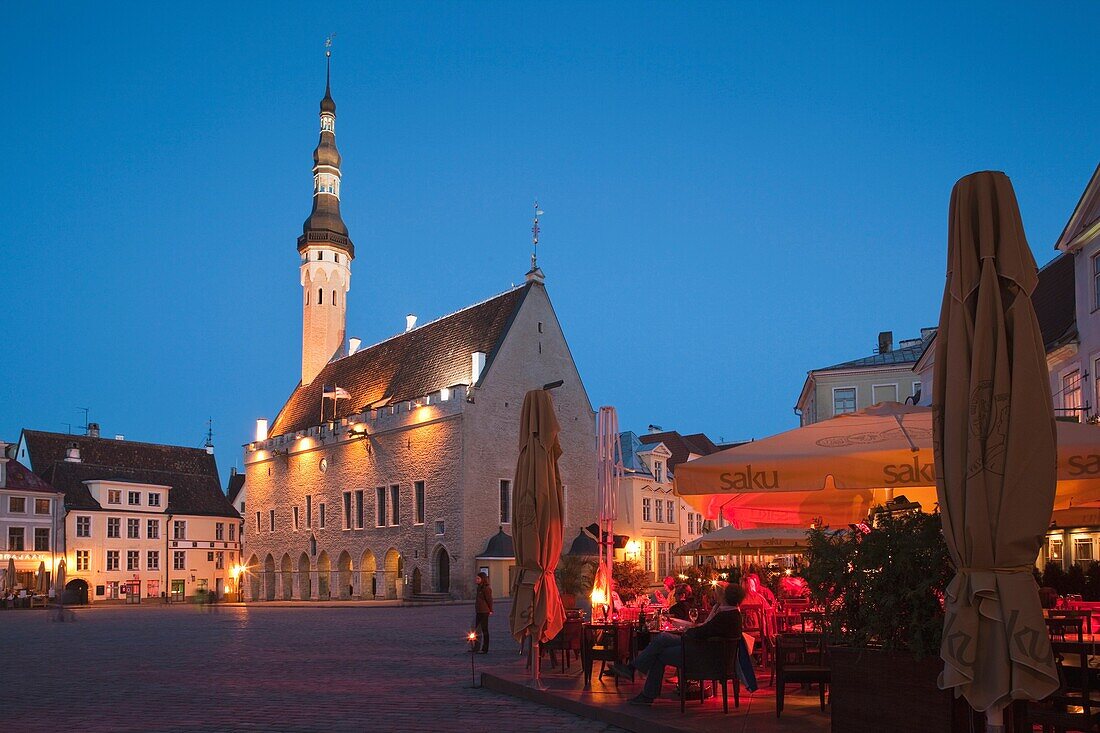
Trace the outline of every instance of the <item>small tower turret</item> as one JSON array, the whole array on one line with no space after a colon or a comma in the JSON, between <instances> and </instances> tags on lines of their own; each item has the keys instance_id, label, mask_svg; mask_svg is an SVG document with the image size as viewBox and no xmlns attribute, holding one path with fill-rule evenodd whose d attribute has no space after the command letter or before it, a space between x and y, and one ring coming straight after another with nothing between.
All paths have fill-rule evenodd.
<instances>
[{"instance_id":1,"label":"small tower turret","mask_svg":"<svg viewBox=\"0 0 1100 733\"><path fill-rule=\"evenodd\" d=\"M354 254L354 248L340 213L341 158L336 146L335 133L336 106L330 92L331 49L326 47L326 90L320 105L320 138L313 155L314 190L312 211L303 226L303 233L298 239L298 250L301 256L300 273L303 297L302 382L309 384L331 359L343 353L346 329L346 298L350 288L350 267Z\"/></svg>"}]
</instances>

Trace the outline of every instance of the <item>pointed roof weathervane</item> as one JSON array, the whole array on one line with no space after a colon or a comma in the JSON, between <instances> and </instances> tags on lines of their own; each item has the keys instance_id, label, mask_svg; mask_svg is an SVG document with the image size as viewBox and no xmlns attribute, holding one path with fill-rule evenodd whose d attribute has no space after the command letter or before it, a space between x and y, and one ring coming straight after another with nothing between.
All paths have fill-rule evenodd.
<instances>
[{"instance_id":1,"label":"pointed roof weathervane","mask_svg":"<svg viewBox=\"0 0 1100 733\"><path fill-rule=\"evenodd\" d=\"M533 247L531 257L531 268L527 274L527 281L536 280L542 282L545 278L545 276L537 264L537 249L539 240L540 230L539 217L545 213L540 207L537 199L534 203L534 216L532 230L532 241Z\"/></svg>"}]
</instances>

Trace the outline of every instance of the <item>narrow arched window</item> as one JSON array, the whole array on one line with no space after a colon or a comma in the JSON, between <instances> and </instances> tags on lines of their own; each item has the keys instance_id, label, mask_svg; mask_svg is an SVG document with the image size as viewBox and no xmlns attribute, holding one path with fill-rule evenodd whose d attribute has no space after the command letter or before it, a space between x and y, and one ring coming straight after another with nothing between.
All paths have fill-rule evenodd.
<instances>
[{"instance_id":1,"label":"narrow arched window","mask_svg":"<svg viewBox=\"0 0 1100 733\"><path fill-rule=\"evenodd\" d=\"M337 303L336 290L332 290L332 305L337 305Z\"/></svg>"},{"instance_id":2,"label":"narrow arched window","mask_svg":"<svg viewBox=\"0 0 1100 733\"><path fill-rule=\"evenodd\" d=\"M323 304L323 290L319 288L318 293L318 305Z\"/></svg>"}]
</instances>

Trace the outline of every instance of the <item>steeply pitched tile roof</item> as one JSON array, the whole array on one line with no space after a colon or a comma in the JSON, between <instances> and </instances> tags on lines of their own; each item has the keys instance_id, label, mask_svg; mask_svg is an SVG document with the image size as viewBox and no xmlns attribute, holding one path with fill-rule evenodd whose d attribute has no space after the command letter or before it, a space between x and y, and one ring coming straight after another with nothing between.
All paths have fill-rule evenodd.
<instances>
[{"instance_id":1,"label":"steeply pitched tile roof","mask_svg":"<svg viewBox=\"0 0 1100 733\"><path fill-rule=\"evenodd\" d=\"M624 469L634 475L651 476L651 473L645 462L637 455L643 449L643 445L636 434L631 431L624 431L619 434L619 439Z\"/></svg>"},{"instance_id":2,"label":"steeply pitched tile roof","mask_svg":"<svg viewBox=\"0 0 1100 733\"><path fill-rule=\"evenodd\" d=\"M5 482L0 488L47 493L62 493L16 460L12 459L7 462L5 472Z\"/></svg>"},{"instance_id":3,"label":"steeply pitched tile roof","mask_svg":"<svg viewBox=\"0 0 1100 733\"><path fill-rule=\"evenodd\" d=\"M230 477L226 490L226 495L228 500L231 504L235 502L245 482L245 473L233 473Z\"/></svg>"},{"instance_id":4,"label":"steeply pitched tile roof","mask_svg":"<svg viewBox=\"0 0 1100 733\"><path fill-rule=\"evenodd\" d=\"M488 354L482 376L486 374L509 326L529 290L537 285L528 283L465 309L428 323L345 357L329 362L309 385L298 385L274 421L269 434L273 436L296 432L320 423L321 403L324 385L337 386L350 393L350 399L339 399L335 417L341 417L372 407L419 398L444 388L470 383L471 353L480 351ZM331 410L332 400L325 406Z\"/></svg>"},{"instance_id":5,"label":"steeply pitched tile roof","mask_svg":"<svg viewBox=\"0 0 1100 733\"><path fill-rule=\"evenodd\" d=\"M1073 253L1064 253L1059 255L1041 269L1036 287L1032 295L1032 299L1045 347L1049 351L1073 339L1077 336L1074 261Z\"/></svg>"},{"instance_id":6,"label":"steeply pitched tile roof","mask_svg":"<svg viewBox=\"0 0 1100 733\"><path fill-rule=\"evenodd\" d=\"M83 482L91 480L112 480L170 486L167 511L174 514L184 514L235 517L239 516L222 491L214 456L204 449L27 430L23 433L32 469L37 475L65 494L66 508L101 509ZM73 442L80 447L81 462L65 462L66 451Z\"/></svg>"},{"instance_id":7,"label":"steeply pitched tile roof","mask_svg":"<svg viewBox=\"0 0 1100 733\"><path fill-rule=\"evenodd\" d=\"M643 444L663 443L670 451L672 455L668 461L668 469L674 472L676 466L688 460L689 454L693 453L701 456L716 452L718 448L704 433L698 433L684 436L675 431L667 431L656 433L651 433L638 437Z\"/></svg>"}]
</instances>

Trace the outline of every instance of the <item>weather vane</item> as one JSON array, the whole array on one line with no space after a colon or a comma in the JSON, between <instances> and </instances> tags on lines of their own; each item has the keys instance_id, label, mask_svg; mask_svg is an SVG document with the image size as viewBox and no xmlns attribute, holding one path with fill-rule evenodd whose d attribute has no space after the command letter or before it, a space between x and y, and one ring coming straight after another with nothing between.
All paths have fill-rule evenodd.
<instances>
[{"instance_id":1,"label":"weather vane","mask_svg":"<svg viewBox=\"0 0 1100 733\"><path fill-rule=\"evenodd\" d=\"M331 57L331 52L332 42L336 35L336 33L332 33L325 39L326 57Z\"/></svg>"},{"instance_id":2,"label":"weather vane","mask_svg":"<svg viewBox=\"0 0 1100 733\"><path fill-rule=\"evenodd\" d=\"M533 239L533 249L531 257L531 264L532 270L537 269L537 248L539 240L540 229L539 222L539 217L545 213L540 208L537 199L534 203L534 216L532 229Z\"/></svg>"}]
</instances>

